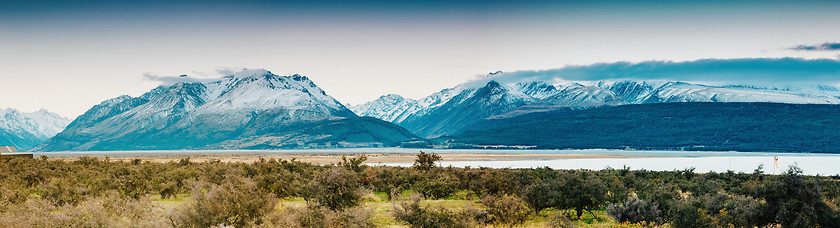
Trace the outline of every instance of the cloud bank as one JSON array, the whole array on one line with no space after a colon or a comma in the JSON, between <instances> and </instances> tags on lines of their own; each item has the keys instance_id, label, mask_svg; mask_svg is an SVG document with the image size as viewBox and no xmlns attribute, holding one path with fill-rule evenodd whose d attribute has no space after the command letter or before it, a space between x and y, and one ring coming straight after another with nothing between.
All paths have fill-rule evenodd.
<instances>
[{"instance_id":1,"label":"cloud bank","mask_svg":"<svg viewBox=\"0 0 840 228\"><path fill-rule=\"evenodd\" d=\"M179 83L192 83L197 82L202 83L216 81L221 80L217 78L199 78L191 77L187 75L173 76L164 76L156 75L149 73L143 73L143 77L145 80L161 82L161 86L170 86Z\"/></svg>"},{"instance_id":2,"label":"cloud bank","mask_svg":"<svg viewBox=\"0 0 840 228\"><path fill-rule=\"evenodd\" d=\"M660 61L602 63L582 66L569 66L557 69L533 71L525 71L507 72L468 82L466 86L480 86L490 80L494 80L501 83L512 83L526 81L543 81L551 83L566 81L634 80L658 80L704 82L736 83L783 84L799 84L836 85L840 80L840 60L830 59L772 58L744 58L742 59L705 59L682 62Z\"/></svg>"},{"instance_id":3,"label":"cloud bank","mask_svg":"<svg viewBox=\"0 0 840 228\"><path fill-rule=\"evenodd\" d=\"M818 45L800 45L790 48L791 50L806 51L840 51L840 43L836 43L829 42Z\"/></svg>"}]
</instances>

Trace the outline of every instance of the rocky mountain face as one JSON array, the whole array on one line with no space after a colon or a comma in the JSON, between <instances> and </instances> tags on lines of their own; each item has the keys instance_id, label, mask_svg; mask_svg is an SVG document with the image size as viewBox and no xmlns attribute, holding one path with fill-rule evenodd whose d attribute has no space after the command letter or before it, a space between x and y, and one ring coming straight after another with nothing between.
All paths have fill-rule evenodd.
<instances>
[{"instance_id":1,"label":"rocky mountain face","mask_svg":"<svg viewBox=\"0 0 840 228\"><path fill-rule=\"evenodd\" d=\"M490 81L480 87L471 88L465 84L444 90L419 100L413 100L394 95L384 96L377 100L354 107L354 111L361 116L369 116L393 122L420 136L427 137L436 137L460 133L472 124L484 119L510 118L525 114L553 111L564 109L582 109L606 106L637 104L688 102L755 102L801 104L840 104L840 92L836 87L820 86L783 87L785 88L737 85L715 86L678 82L618 81L601 81L584 84L579 83L551 84L539 81L502 84L494 81Z\"/></svg>"},{"instance_id":2,"label":"rocky mountain face","mask_svg":"<svg viewBox=\"0 0 840 228\"><path fill-rule=\"evenodd\" d=\"M138 97L122 96L105 101L93 107L74 121L62 132L36 149L44 151L90 150L205 149L272 148L343 147L390 145L417 138L409 132L395 125L371 118L360 118L303 75L279 76L265 70L244 70L215 81L205 83L187 82L158 87Z\"/></svg>"},{"instance_id":3,"label":"rocky mountain face","mask_svg":"<svg viewBox=\"0 0 840 228\"><path fill-rule=\"evenodd\" d=\"M55 135L66 127L70 122L70 120L45 110L41 110L29 113L23 112L13 109L0 109L0 145L5 146L14 146L21 151L28 150Z\"/></svg>"},{"instance_id":4,"label":"rocky mountain face","mask_svg":"<svg viewBox=\"0 0 840 228\"><path fill-rule=\"evenodd\" d=\"M382 96L378 99L367 104L355 106L350 108L354 113L360 116L368 116L391 122L404 120L406 114L415 112L421 108L417 100L408 99L396 94L390 94Z\"/></svg>"},{"instance_id":5,"label":"rocky mountain face","mask_svg":"<svg viewBox=\"0 0 840 228\"><path fill-rule=\"evenodd\" d=\"M491 81L483 87L472 89L461 90L457 95L453 96L444 102L432 102L440 105L426 109L409 116L397 124L404 127L414 133L426 137L436 137L445 135L451 132L460 132L466 127L465 123L470 123L476 120L507 113L517 108L529 103L534 102L533 98L518 91Z\"/></svg>"}]
</instances>

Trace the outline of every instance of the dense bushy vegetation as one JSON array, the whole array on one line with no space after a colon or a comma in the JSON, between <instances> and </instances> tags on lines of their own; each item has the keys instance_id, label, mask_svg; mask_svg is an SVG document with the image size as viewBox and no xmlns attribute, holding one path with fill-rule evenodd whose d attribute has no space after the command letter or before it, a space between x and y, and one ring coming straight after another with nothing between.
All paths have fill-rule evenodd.
<instances>
[{"instance_id":1,"label":"dense bushy vegetation","mask_svg":"<svg viewBox=\"0 0 840 228\"><path fill-rule=\"evenodd\" d=\"M627 169L584 170L459 168L434 166L435 157L426 154L417 161L432 161L415 167L364 166L364 157L345 159L340 164L321 166L290 160L262 160L254 163L192 162L186 159L177 162L159 163L137 160L126 162L83 157L73 161L15 158L0 158L0 227L132 227L204 227L218 225L244 227L375 227L371 219L373 212L360 206L373 191L388 194L393 200L392 217L413 227L446 227L513 226L527 221L531 217L548 213L557 218L544 225L567 227L570 220L578 220L606 209L606 214L620 222L677 227L761 227L778 224L784 227L837 227L840 223L837 207L840 200L840 177L804 176L799 168L793 167L781 175L766 175L759 168L753 173L696 173L693 169L669 171L635 171ZM454 208L422 203L420 197L431 199L460 198L473 202L470 206ZM154 207L150 197L186 197L186 202L174 208ZM304 207L280 209L277 202L287 197L301 197L307 200ZM415 194L414 200L398 200L400 194Z\"/></svg>"},{"instance_id":2,"label":"dense bushy vegetation","mask_svg":"<svg viewBox=\"0 0 840 228\"><path fill-rule=\"evenodd\" d=\"M276 203L276 199L272 194L265 191L259 191L253 182L238 175L227 175L224 182L220 185L205 182L196 184L191 192L191 200L183 207L177 208L170 217L171 224L177 227L209 227L214 225L223 224L241 227L250 223L261 224L263 216L270 213Z\"/></svg>"},{"instance_id":3,"label":"dense bushy vegetation","mask_svg":"<svg viewBox=\"0 0 840 228\"><path fill-rule=\"evenodd\" d=\"M611 204L607 209L606 214L614 218L620 222L641 223L655 225L661 223L662 219L661 210L658 209L658 204L649 202L633 197L633 198L624 203L624 205L618 204Z\"/></svg>"}]
</instances>

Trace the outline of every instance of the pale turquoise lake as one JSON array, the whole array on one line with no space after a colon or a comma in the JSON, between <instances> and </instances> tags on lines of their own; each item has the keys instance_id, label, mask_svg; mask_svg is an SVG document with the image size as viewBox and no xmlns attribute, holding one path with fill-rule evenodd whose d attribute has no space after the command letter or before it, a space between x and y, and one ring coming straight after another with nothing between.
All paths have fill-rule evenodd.
<instances>
[{"instance_id":1,"label":"pale turquoise lake","mask_svg":"<svg viewBox=\"0 0 840 228\"><path fill-rule=\"evenodd\" d=\"M524 160L488 160L484 159L472 161L441 161L442 166L465 167L524 168L549 167L555 169L588 169L597 170L609 167L619 169L625 166L635 170L643 169L650 170L681 170L694 167L696 172L725 172L729 170L737 172L752 172L760 165L764 166L764 172L769 174L782 172L792 165L796 165L803 169L806 174L813 175L840 175L840 154L788 153L754 152L660 151L607 150L603 149L579 150L476 150L442 149L422 149L423 151L443 154L450 153L493 154L585 154L639 156L643 157L611 158L580 158L558 159ZM355 148L351 149L316 149L294 150L177 150L155 151L103 151L81 152L37 152L34 156L63 157L90 156L108 156L112 157L127 156L174 156L216 154L251 155L306 154L358 154L362 153L403 154L419 153L419 149L394 148ZM412 163L376 163L372 165L410 166ZM774 157L778 157L778 169L774 164Z\"/></svg>"}]
</instances>

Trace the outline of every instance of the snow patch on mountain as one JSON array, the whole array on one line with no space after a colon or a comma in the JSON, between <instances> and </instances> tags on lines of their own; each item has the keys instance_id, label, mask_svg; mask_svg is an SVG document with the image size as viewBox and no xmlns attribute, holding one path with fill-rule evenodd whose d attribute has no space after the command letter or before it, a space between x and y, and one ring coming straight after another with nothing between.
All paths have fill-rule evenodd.
<instances>
[{"instance_id":1,"label":"snow patch on mountain","mask_svg":"<svg viewBox=\"0 0 840 228\"><path fill-rule=\"evenodd\" d=\"M7 109L0 109L0 130L10 135L4 135L0 141L12 144L20 150L27 150L39 143L44 141L55 135L61 131L70 123L69 119L60 116L43 109L35 112L23 112L9 108Z\"/></svg>"}]
</instances>

